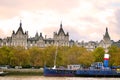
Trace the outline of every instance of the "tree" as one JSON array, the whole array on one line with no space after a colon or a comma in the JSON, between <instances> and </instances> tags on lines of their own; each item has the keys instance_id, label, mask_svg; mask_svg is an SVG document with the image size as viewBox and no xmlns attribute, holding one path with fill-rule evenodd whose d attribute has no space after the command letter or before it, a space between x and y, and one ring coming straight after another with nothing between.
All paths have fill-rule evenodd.
<instances>
[{"instance_id":1,"label":"tree","mask_svg":"<svg viewBox=\"0 0 120 80\"><path fill-rule=\"evenodd\" d=\"M14 66L25 66L30 64L29 60L30 62L30 57L29 53L25 48L18 46L16 47L14 47L11 53L9 54L11 54L11 58L10 63L11 64Z\"/></svg>"},{"instance_id":2,"label":"tree","mask_svg":"<svg viewBox=\"0 0 120 80\"><path fill-rule=\"evenodd\" d=\"M32 66L43 66L44 64L44 58L43 49L37 47L33 47L29 49L30 57L30 61Z\"/></svg>"},{"instance_id":3,"label":"tree","mask_svg":"<svg viewBox=\"0 0 120 80\"><path fill-rule=\"evenodd\" d=\"M108 52L110 55L110 62L109 60L110 64L110 65L115 66L116 66L120 65L120 58L119 60L120 52L120 48L119 48L116 46L111 46L110 48L109 46L109 51Z\"/></svg>"},{"instance_id":4,"label":"tree","mask_svg":"<svg viewBox=\"0 0 120 80\"><path fill-rule=\"evenodd\" d=\"M66 64L80 64L80 57L82 54L87 52L88 51L84 48L82 47L72 46L74 47L70 47L65 53L65 60Z\"/></svg>"},{"instance_id":5,"label":"tree","mask_svg":"<svg viewBox=\"0 0 120 80\"><path fill-rule=\"evenodd\" d=\"M45 61L46 65L51 66L55 65L54 64L54 63L56 52L57 47L55 46L49 46L44 49ZM58 53L57 52L57 54L58 54Z\"/></svg>"},{"instance_id":6,"label":"tree","mask_svg":"<svg viewBox=\"0 0 120 80\"><path fill-rule=\"evenodd\" d=\"M103 48L101 47L96 48L93 52L93 55L95 59L95 62L103 62L105 52Z\"/></svg>"},{"instance_id":7,"label":"tree","mask_svg":"<svg viewBox=\"0 0 120 80\"><path fill-rule=\"evenodd\" d=\"M80 57L79 58L79 63L85 65L86 66L90 66L94 61L94 57L92 53L93 52L85 52L87 53L82 53Z\"/></svg>"},{"instance_id":8,"label":"tree","mask_svg":"<svg viewBox=\"0 0 120 80\"><path fill-rule=\"evenodd\" d=\"M4 46L0 48L0 64L5 65L9 65L10 61L9 63L10 59L10 56L9 55L11 51L9 47L5 46Z\"/></svg>"}]
</instances>

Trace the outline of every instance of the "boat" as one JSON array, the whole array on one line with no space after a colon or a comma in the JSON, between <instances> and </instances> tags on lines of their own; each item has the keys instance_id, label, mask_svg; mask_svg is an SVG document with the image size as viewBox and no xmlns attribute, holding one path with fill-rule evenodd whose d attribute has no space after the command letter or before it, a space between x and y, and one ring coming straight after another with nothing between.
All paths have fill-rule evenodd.
<instances>
[{"instance_id":1,"label":"boat","mask_svg":"<svg viewBox=\"0 0 120 80\"><path fill-rule=\"evenodd\" d=\"M0 71L0 76L4 76L8 73L1 70Z\"/></svg>"},{"instance_id":2,"label":"boat","mask_svg":"<svg viewBox=\"0 0 120 80\"><path fill-rule=\"evenodd\" d=\"M109 67L109 54L105 54L104 57L104 63L100 62L92 63L94 64L90 65L92 66L87 69L77 70L75 74L77 76L83 76L96 77L120 77L120 68L118 67L116 67L112 68L114 67Z\"/></svg>"},{"instance_id":3,"label":"boat","mask_svg":"<svg viewBox=\"0 0 120 80\"><path fill-rule=\"evenodd\" d=\"M53 67L53 68L44 67L44 76L61 76L74 77L76 73L77 70L81 68L81 65L68 65L68 67L66 68L62 67L56 68Z\"/></svg>"},{"instance_id":4,"label":"boat","mask_svg":"<svg viewBox=\"0 0 120 80\"><path fill-rule=\"evenodd\" d=\"M68 67L66 68L57 68L53 67L53 68L44 67L44 76L80 76L95 77L120 77L120 67L116 67L112 68L114 67L110 67L108 66L109 58L109 54L105 54L104 63L100 62L96 62L92 64L91 65L89 68L84 68L80 65L68 65Z\"/></svg>"},{"instance_id":5,"label":"boat","mask_svg":"<svg viewBox=\"0 0 120 80\"><path fill-rule=\"evenodd\" d=\"M86 68L84 68L80 65L68 65L68 67L66 68L56 68L56 66L52 67L54 68L49 68L45 66L44 69L44 76L80 76L95 77L120 77L120 67L116 67L112 68L114 67L109 67L109 54L105 53L104 56L104 62L96 62L92 64L91 65L90 67Z\"/></svg>"},{"instance_id":6,"label":"boat","mask_svg":"<svg viewBox=\"0 0 120 80\"><path fill-rule=\"evenodd\" d=\"M67 68L60 66L62 67L56 68L56 63L57 51L57 47L56 49L54 63L54 67L51 68L44 66L44 76L70 76L68 77L72 76L70 77L75 76L76 70L78 69L73 69L79 66L77 65L68 65L68 67Z\"/></svg>"}]
</instances>

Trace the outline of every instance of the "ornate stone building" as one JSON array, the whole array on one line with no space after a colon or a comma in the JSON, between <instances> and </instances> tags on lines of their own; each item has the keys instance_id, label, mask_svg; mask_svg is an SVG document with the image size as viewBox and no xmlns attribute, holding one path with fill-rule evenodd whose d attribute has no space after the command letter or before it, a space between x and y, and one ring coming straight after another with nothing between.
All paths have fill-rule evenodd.
<instances>
[{"instance_id":1,"label":"ornate stone building","mask_svg":"<svg viewBox=\"0 0 120 80\"><path fill-rule=\"evenodd\" d=\"M108 28L106 28L106 30L105 35L104 35L102 40L100 42L96 41L91 41L87 42L81 41L83 42L74 42L74 44L78 45L76 46L84 47L88 50L92 51L93 50L98 47L100 47L107 48L112 45L113 41L111 40L108 32ZM73 44L73 43L72 42L72 44Z\"/></svg>"},{"instance_id":2,"label":"ornate stone building","mask_svg":"<svg viewBox=\"0 0 120 80\"><path fill-rule=\"evenodd\" d=\"M27 47L28 33L28 31L26 31L24 32L22 28L22 23L20 21L20 25L16 33L14 32L16 31L13 31L10 42L9 42L11 46L20 46Z\"/></svg>"},{"instance_id":3,"label":"ornate stone building","mask_svg":"<svg viewBox=\"0 0 120 80\"><path fill-rule=\"evenodd\" d=\"M54 32L54 38L53 36L54 42L54 44L60 46L69 46L69 33L67 31L66 35L62 27L62 23L60 24L60 28L57 34L57 32Z\"/></svg>"},{"instance_id":4,"label":"ornate stone building","mask_svg":"<svg viewBox=\"0 0 120 80\"><path fill-rule=\"evenodd\" d=\"M100 42L96 41L92 41L86 42L82 41L80 42L72 40L69 41L69 35L68 31L66 34L64 31L62 23L61 22L60 27L58 31L59 32L54 32L53 34L53 38L49 38L43 37L42 33L38 34L40 33L37 32L34 37L29 37L28 35L28 31L26 31L24 32L22 28L22 22L20 21L19 27L17 31L15 32L14 30L13 32L11 36L12 37L8 37L4 39L1 39L0 37L0 46L22 46L26 48L29 48L34 46L44 48L44 47L52 45L57 46L71 46L76 45L80 47L84 47L88 49L86 50L91 50L91 51L98 47L108 48L108 47L112 45L116 45L116 46L120 47L120 40L117 42L112 41L109 35L108 28L106 28L106 30L105 35L104 35L102 40Z\"/></svg>"},{"instance_id":5,"label":"ornate stone building","mask_svg":"<svg viewBox=\"0 0 120 80\"><path fill-rule=\"evenodd\" d=\"M67 31L66 35L63 29L62 24L61 22L60 27L60 28L57 34L57 32L54 32L53 38L46 38L45 36L45 39L42 35L42 33L38 34L38 31L35 35L35 37L33 37L29 38L28 35L28 31L26 31L24 32L22 28L22 23L20 20L20 24L18 30L15 32L14 30L13 32L11 36L12 37L8 37L4 39L0 39L0 46L22 46L26 48L29 48L35 46L44 48L44 47L52 45L59 46L69 46L69 34Z\"/></svg>"},{"instance_id":6,"label":"ornate stone building","mask_svg":"<svg viewBox=\"0 0 120 80\"><path fill-rule=\"evenodd\" d=\"M108 48L109 47L112 45L112 40L111 40L108 32L108 28L106 28L105 36L104 34L103 37L103 41L102 39L98 45L98 47Z\"/></svg>"}]
</instances>

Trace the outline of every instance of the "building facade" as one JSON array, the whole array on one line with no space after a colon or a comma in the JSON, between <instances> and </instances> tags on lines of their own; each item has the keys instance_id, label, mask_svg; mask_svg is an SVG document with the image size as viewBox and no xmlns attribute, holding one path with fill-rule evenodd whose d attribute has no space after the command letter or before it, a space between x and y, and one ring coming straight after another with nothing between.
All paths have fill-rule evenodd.
<instances>
[{"instance_id":1,"label":"building facade","mask_svg":"<svg viewBox=\"0 0 120 80\"><path fill-rule=\"evenodd\" d=\"M33 47L34 46L43 48L47 46L53 45L58 46L69 46L69 35L68 31L67 33L64 32L63 27L61 22L60 27L60 28L58 32L54 32L53 38L49 38L43 37L42 33L38 34L38 32L36 33L34 37L30 37L29 39L28 32L29 31L25 31L25 33L22 28L22 23L20 20L20 24L18 30L15 32L14 30L13 32L11 36L12 37L8 37L4 39L0 39L0 46L21 46L27 48Z\"/></svg>"},{"instance_id":2,"label":"building facade","mask_svg":"<svg viewBox=\"0 0 120 80\"><path fill-rule=\"evenodd\" d=\"M62 23L60 24L60 28L57 34L57 32L54 32L54 38L53 36L54 42L54 43L57 47L57 45L60 46L69 46L69 33L67 31L66 35L62 27Z\"/></svg>"},{"instance_id":3,"label":"building facade","mask_svg":"<svg viewBox=\"0 0 120 80\"><path fill-rule=\"evenodd\" d=\"M27 47L28 33L28 31L26 31L24 32L22 28L22 23L20 21L20 25L16 33L14 30L11 37L10 36L11 39L7 42L9 42L9 46L20 46Z\"/></svg>"},{"instance_id":4,"label":"building facade","mask_svg":"<svg viewBox=\"0 0 120 80\"><path fill-rule=\"evenodd\" d=\"M73 42L73 40L71 44L74 44L80 47L84 47L88 50L92 51L96 48L99 47L103 47L105 49L109 47L113 44L113 42L110 37L109 35L108 28L106 28L106 30L105 35L104 35L102 40L100 42L96 41L92 41L86 42L82 41L80 42L76 41L78 42Z\"/></svg>"},{"instance_id":5,"label":"building facade","mask_svg":"<svg viewBox=\"0 0 120 80\"><path fill-rule=\"evenodd\" d=\"M104 34L103 37L103 41L102 39L98 45L98 47L108 48L109 47L112 45L112 41L110 37L108 32L108 28L106 28L105 36Z\"/></svg>"},{"instance_id":6,"label":"building facade","mask_svg":"<svg viewBox=\"0 0 120 80\"><path fill-rule=\"evenodd\" d=\"M92 41L86 42L82 41L80 42L76 41L76 42L73 40L69 40L69 34L67 31L65 34L62 23L61 22L60 27L58 31L59 32L54 32L53 34L53 38L49 38L43 37L42 33L39 34L37 31L34 37L29 37L28 32L29 31L25 31L25 33L22 28L22 22L20 21L19 27L17 31L16 32L13 30L11 37L3 38L5 39L0 39L0 46L22 46L26 48L29 48L34 46L43 48L49 46L53 45L56 46L71 46L75 45L80 47L84 47L88 50L92 50L91 51L98 47L102 47L106 49L107 48L111 46L111 45L115 45L119 47L120 47L120 41L116 42L112 41L109 35L108 28L106 28L106 30L102 40L100 42L96 41Z\"/></svg>"}]
</instances>

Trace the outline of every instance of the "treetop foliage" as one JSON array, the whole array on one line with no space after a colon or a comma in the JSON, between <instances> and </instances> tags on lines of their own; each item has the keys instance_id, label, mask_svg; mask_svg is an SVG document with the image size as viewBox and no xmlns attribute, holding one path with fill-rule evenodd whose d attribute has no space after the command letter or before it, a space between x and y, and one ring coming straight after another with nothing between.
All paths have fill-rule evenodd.
<instances>
[{"instance_id":1,"label":"treetop foliage","mask_svg":"<svg viewBox=\"0 0 120 80\"><path fill-rule=\"evenodd\" d=\"M43 67L46 63L47 66L51 66L51 68L54 64L55 54L57 51L56 60L56 65L59 66L65 66L71 64L82 64L88 66L89 66L94 62L103 62L104 55L105 51L103 48L99 47L97 48L93 51L89 51L86 49L82 47L72 46L74 47L69 47L63 46L59 47L53 46L49 46L45 48L31 47L33 48L26 49L22 47L18 46L19 47L12 47L4 46L0 48L0 65L4 65L19 66L39 66ZM119 48L115 46L112 46L108 48L108 52L110 55L110 65L120 65L120 58L119 60L120 52L120 48Z\"/></svg>"}]
</instances>

